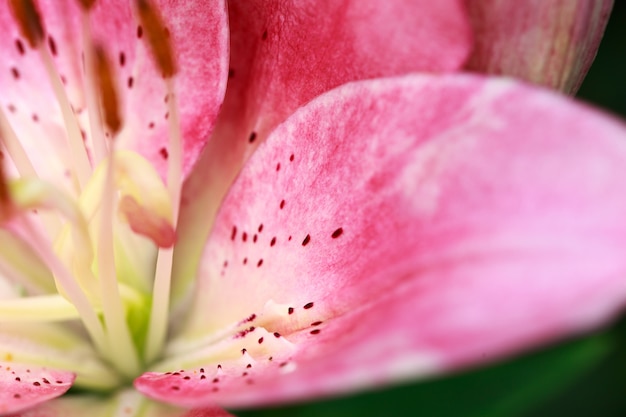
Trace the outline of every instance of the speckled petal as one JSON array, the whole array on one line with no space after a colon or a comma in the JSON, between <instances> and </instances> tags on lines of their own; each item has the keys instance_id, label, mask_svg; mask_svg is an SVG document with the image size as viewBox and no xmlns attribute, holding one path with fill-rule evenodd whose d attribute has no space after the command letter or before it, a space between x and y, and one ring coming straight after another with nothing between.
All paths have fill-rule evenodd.
<instances>
[{"instance_id":1,"label":"speckled petal","mask_svg":"<svg viewBox=\"0 0 626 417\"><path fill-rule=\"evenodd\" d=\"M64 394L71 386L74 380L74 375L70 372L50 370L43 368L8 362L0 362L0 414L15 413L60 396Z\"/></svg>"},{"instance_id":2,"label":"speckled petal","mask_svg":"<svg viewBox=\"0 0 626 417\"><path fill-rule=\"evenodd\" d=\"M83 417L87 415L94 417L109 417L113 416L130 417L233 417L229 413L222 409L215 407L191 410L187 410L152 401L131 389L126 389L109 396L76 395L63 397L48 402L19 414L19 417L49 417L53 416L74 417Z\"/></svg>"},{"instance_id":3,"label":"speckled petal","mask_svg":"<svg viewBox=\"0 0 626 417\"><path fill-rule=\"evenodd\" d=\"M350 81L415 72L454 71L463 65L470 51L472 39L469 23L462 0L416 0L400 2L381 0L302 1L292 2L281 0L229 1L231 40L230 73L226 96L214 135L185 187L180 230L179 251L185 259L175 263L176 275L180 277L192 276L203 244L211 227L214 214L227 189L247 158L275 127L299 107L324 92ZM177 280L176 293L187 288L188 280Z\"/></svg>"},{"instance_id":4,"label":"speckled petal","mask_svg":"<svg viewBox=\"0 0 626 417\"><path fill-rule=\"evenodd\" d=\"M626 239L626 127L613 119L556 95L508 81L464 76L413 76L349 84L317 99L282 124L250 160L231 189L217 217L216 226L205 249L189 323L168 346L170 374L147 373L135 382L139 390L154 398L189 407L214 402L227 406L251 405L333 394L488 361L606 323L626 304L624 243Z\"/></svg>"}]
</instances>

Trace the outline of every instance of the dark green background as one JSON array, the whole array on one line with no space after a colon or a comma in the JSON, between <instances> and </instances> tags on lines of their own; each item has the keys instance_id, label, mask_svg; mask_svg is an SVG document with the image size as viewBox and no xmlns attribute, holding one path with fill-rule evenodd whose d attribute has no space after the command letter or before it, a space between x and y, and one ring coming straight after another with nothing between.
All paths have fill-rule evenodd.
<instances>
[{"instance_id":1,"label":"dark green background","mask_svg":"<svg viewBox=\"0 0 626 417\"><path fill-rule=\"evenodd\" d=\"M531 417L554 416L583 417L595 416L604 417L626 416L626 318L587 337L572 340L493 366L425 382L403 385L341 398L271 409L237 412L240 417L289 416L301 417L316 416L454 416L468 417L525 416ZM626 117L626 1L616 0L616 5L597 58L579 94L580 98Z\"/></svg>"}]
</instances>

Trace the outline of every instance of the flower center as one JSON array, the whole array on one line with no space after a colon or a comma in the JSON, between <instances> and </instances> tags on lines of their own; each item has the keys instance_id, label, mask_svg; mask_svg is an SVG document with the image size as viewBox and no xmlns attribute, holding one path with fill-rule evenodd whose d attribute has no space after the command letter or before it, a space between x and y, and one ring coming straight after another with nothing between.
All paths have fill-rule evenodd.
<instances>
[{"instance_id":1,"label":"flower center","mask_svg":"<svg viewBox=\"0 0 626 417\"><path fill-rule=\"evenodd\" d=\"M174 84L176 67L161 17L145 0L137 0L136 14L166 86L169 130L168 168L165 183L150 162L134 152L116 150L116 137L123 127L115 79L104 49L91 40L88 14L94 2L82 2L84 81L92 155L87 152L76 113L70 104L62 79L44 42L44 28L36 7L31 0L11 0L10 5L23 37L40 56L62 116L69 164L70 190L64 190L40 177L5 113L0 109L0 138L16 171L11 173L0 165L0 235L3 245L0 255L0 271L12 284L0 289L0 337L0 361L16 361L71 370L77 373L77 385L101 389L110 389L139 375L146 366L161 356L167 331L172 260L182 182L182 161L178 110ZM38 341L52 348L75 345L85 349L84 355L103 358L103 362L71 363L61 356L52 357L21 352L14 340ZM49 337L50 329L59 330L55 337ZM82 328L70 322L80 320Z\"/></svg>"}]
</instances>

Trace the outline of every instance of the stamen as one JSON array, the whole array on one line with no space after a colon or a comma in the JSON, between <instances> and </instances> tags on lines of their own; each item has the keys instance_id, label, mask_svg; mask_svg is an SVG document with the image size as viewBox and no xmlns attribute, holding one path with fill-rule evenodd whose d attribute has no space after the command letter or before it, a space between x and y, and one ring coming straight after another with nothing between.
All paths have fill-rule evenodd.
<instances>
[{"instance_id":1,"label":"stamen","mask_svg":"<svg viewBox=\"0 0 626 417\"><path fill-rule=\"evenodd\" d=\"M21 177L29 178L39 178L26 152L22 146L15 132L11 126L2 109L0 107L0 141L7 150ZM61 226L60 220L50 213L43 213L40 217L44 227L49 236L56 236L60 230Z\"/></svg>"},{"instance_id":2,"label":"stamen","mask_svg":"<svg viewBox=\"0 0 626 417\"><path fill-rule=\"evenodd\" d=\"M45 295L30 297L5 300L0 301L0 322L14 321L25 322L31 321L38 322L52 322L76 319L80 318L79 314L74 305L58 294L52 295Z\"/></svg>"},{"instance_id":3,"label":"stamen","mask_svg":"<svg viewBox=\"0 0 626 417\"><path fill-rule=\"evenodd\" d=\"M40 44L38 48L46 71L53 88L54 93L59 104L67 133L67 139L70 152L70 159L74 166L74 170L79 184L79 188L82 190L87 183L91 175L92 170L83 141L79 125L71 106L60 76L56 69L51 55L46 47Z\"/></svg>"},{"instance_id":4,"label":"stamen","mask_svg":"<svg viewBox=\"0 0 626 417\"><path fill-rule=\"evenodd\" d=\"M61 110L67 132L68 144L72 161L81 190L89 179L91 172L91 167L86 150L83 143L79 125L71 107L60 76L57 71L50 53L43 42L44 32L39 12L32 0L10 0L11 9L23 36L28 40L30 47L38 49Z\"/></svg>"},{"instance_id":5,"label":"stamen","mask_svg":"<svg viewBox=\"0 0 626 417\"><path fill-rule=\"evenodd\" d=\"M44 32L39 13L32 0L10 0L10 7L14 17L19 26L22 36L26 38L31 48L36 48L41 44L44 38Z\"/></svg>"},{"instance_id":6,"label":"stamen","mask_svg":"<svg viewBox=\"0 0 626 417\"><path fill-rule=\"evenodd\" d=\"M159 248L153 291L153 301L151 311L146 348L146 358L148 362L155 360L164 345L167 329L167 319L169 312L169 303L171 288L171 278L173 262L173 248ZM169 123L169 134L170 156L168 160L168 173L167 184L173 211L173 227L177 226L181 195L182 183L182 151L179 115L176 97L174 90L174 80L169 77L166 81L168 95Z\"/></svg>"},{"instance_id":7,"label":"stamen","mask_svg":"<svg viewBox=\"0 0 626 417\"><path fill-rule=\"evenodd\" d=\"M147 363L154 361L161 352L165 342L167 330L169 310L169 298L171 287L171 273L173 262L173 248L164 249L160 247L157 257L157 261L153 291L153 296L146 344L145 359Z\"/></svg>"},{"instance_id":8,"label":"stamen","mask_svg":"<svg viewBox=\"0 0 626 417\"><path fill-rule=\"evenodd\" d=\"M94 5L96 0L78 0L84 11L90 11L90 10Z\"/></svg>"},{"instance_id":9,"label":"stamen","mask_svg":"<svg viewBox=\"0 0 626 417\"><path fill-rule=\"evenodd\" d=\"M109 356L119 371L131 378L137 375L140 371L139 359L133 343L125 317L125 312L120 295L115 268L113 225L113 212L115 193L113 181L114 163L113 153L108 160L103 194L100 206L100 232L98 248L98 266L103 310L111 352Z\"/></svg>"},{"instance_id":10,"label":"stamen","mask_svg":"<svg viewBox=\"0 0 626 417\"><path fill-rule=\"evenodd\" d=\"M168 97L169 125L169 148L167 184L172 204L174 225L176 226L179 212L182 184L182 136L180 130L180 118L177 103L177 97L175 93L174 79L168 78L166 81L166 85Z\"/></svg>"},{"instance_id":11,"label":"stamen","mask_svg":"<svg viewBox=\"0 0 626 417\"><path fill-rule=\"evenodd\" d=\"M170 40L165 31L165 26L161 17L156 8L153 7L148 0L136 0L139 19L146 34L146 38L156 63L165 78L171 78L177 71L173 55Z\"/></svg>"},{"instance_id":12,"label":"stamen","mask_svg":"<svg viewBox=\"0 0 626 417\"><path fill-rule=\"evenodd\" d=\"M140 21L145 31L147 41L157 65L165 78L168 100L169 122L169 149L167 183L173 210L173 221L175 228L178 220L182 185L182 142L180 130L180 121L173 77L177 72L169 36L165 31L163 20L157 10L146 0L136 0L137 8ZM167 331L173 259L173 249L159 248L153 291L153 299L148 330L145 356L148 362L154 360L162 350L165 340Z\"/></svg>"},{"instance_id":13,"label":"stamen","mask_svg":"<svg viewBox=\"0 0 626 417\"><path fill-rule=\"evenodd\" d=\"M7 218L11 216L12 209L12 205L11 198L9 190L8 182L4 172L4 164L0 163L0 222Z\"/></svg>"},{"instance_id":14,"label":"stamen","mask_svg":"<svg viewBox=\"0 0 626 417\"><path fill-rule=\"evenodd\" d=\"M103 159L107 156L108 150L102 126L102 121L97 100L96 85L97 69L94 63L94 53L88 12L95 2L82 0L83 11L81 14L81 20L84 56L85 62L85 83L84 90L86 98L89 120L91 138L93 149L94 166L98 166Z\"/></svg>"},{"instance_id":15,"label":"stamen","mask_svg":"<svg viewBox=\"0 0 626 417\"><path fill-rule=\"evenodd\" d=\"M0 253L0 273L11 282L15 285L24 290L29 294L43 294L56 292L56 290L53 278L49 270L27 246L24 242L13 234L4 229L0 229L0 242L2 242L2 250Z\"/></svg>"},{"instance_id":16,"label":"stamen","mask_svg":"<svg viewBox=\"0 0 626 417\"><path fill-rule=\"evenodd\" d=\"M121 118L119 113L119 109L117 92L114 84L110 66L103 49L100 45L94 48L94 66L98 88L102 109L104 116L104 121L112 136L115 136L121 128L122 124Z\"/></svg>"},{"instance_id":17,"label":"stamen","mask_svg":"<svg viewBox=\"0 0 626 417\"><path fill-rule=\"evenodd\" d=\"M117 369L122 373L131 378L135 377L140 371L141 365L125 317L125 310L120 295L115 266L113 224L116 193L114 186L115 158L114 149L114 142L112 142L109 156L106 166L104 186L100 204L100 232L98 248L98 266L103 310L111 352L111 357ZM105 123L112 137L118 133L121 127L121 119L119 115L117 93L113 81L110 68L103 49L98 45L94 49L94 68L102 111Z\"/></svg>"},{"instance_id":18,"label":"stamen","mask_svg":"<svg viewBox=\"0 0 626 417\"><path fill-rule=\"evenodd\" d=\"M19 221L30 238L29 242L33 250L48 267L54 275L55 280L63 289L67 294L70 301L76 308L84 325L95 345L103 356L108 357L109 353L107 346L103 329L96 313L89 301L86 295L82 290L71 274L55 254L52 250L51 244L31 222L28 218L22 217Z\"/></svg>"},{"instance_id":19,"label":"stamen","mask_svg":"<svg viewBox=\"0 0 626 417\"><path fill-rule=\"evenodd\" d=\"M32 164L9 122L3 110L0 107L0 137L19 173L23 177L27 177L38 178L37 174Z\"/></svg>"}]
</instances>

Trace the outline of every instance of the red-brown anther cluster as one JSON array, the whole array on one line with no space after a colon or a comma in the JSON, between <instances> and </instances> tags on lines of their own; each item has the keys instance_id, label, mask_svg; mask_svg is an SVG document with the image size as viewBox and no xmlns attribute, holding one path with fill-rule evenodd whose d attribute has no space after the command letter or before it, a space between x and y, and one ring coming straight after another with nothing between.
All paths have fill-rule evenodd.
<instances>
[{"instance_id":1,"label":"red-brown anther cluster","mask_svg":"<svg viewBox=\"0 0 626 417\"><path fill-rule=\"evenodd\" d=\"M156 8L153 7L148 0L136 0L138 15L149 46L151 50L157 65L166 79L176 74L177 70L173 55L170 39L162 18Z\"/></svg>"},{"instance_id":2,"label":"red-brown anther cluster","mask_svg":"<svg viewBox=\"0 0 626 417\"><path fill-rule=\"evenodd\" d=\"M78 0L79 3L85 11L89 11L94 5L96 1L97 0Z\"/></svg>"},{"instance_id":3,"label":"red-brown anther cluster","mask_svg":"<svg viewBox=\"0 0 626 417\"><path fill-rule=\"evenodd\" d=\"M94 62L97 86L100 96L104 117L105 124L113 136L121 129L122 123L119 110L119 101L112 74L110 65L103 48L97 44L94 49Z\"/></svg>"},{"instance_id":4,"label":"red-brown anther cluster","mask_svg":"<svg viewBox=\"0 0 626 417\"><path fill-rule=\"evenodd\" d=\"M44 38L44 31L41 18L39 12L34 4L33 0L9 0L9 4L12 12L19 26L20 31L23 37L27 39L29 44L33 48L39 47Z\"/></svg>"},{"instance_id":5,"label":"red-brown anther cluster","mask_svg":"<svg viewBox=\"0 0 626 417\"><path fill-rule=\"evenodd\" d=\"M4 172L4 165L0 162L0 222L9 217L11 213L11 200L10 195L9 188L6 176Z\"/></svg>"}]
</instances>

